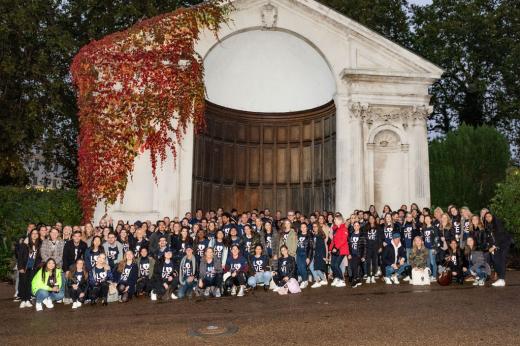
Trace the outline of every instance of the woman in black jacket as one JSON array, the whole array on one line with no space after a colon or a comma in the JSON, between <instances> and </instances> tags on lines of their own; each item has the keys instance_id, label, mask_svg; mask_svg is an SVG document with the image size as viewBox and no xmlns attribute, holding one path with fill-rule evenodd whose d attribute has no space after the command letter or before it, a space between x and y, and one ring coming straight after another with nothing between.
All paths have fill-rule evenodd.
<instances>
[{"instance_id":1,"label":"woman in black jacket","mask_svg":"<svg viewBox=\"0 0 520 346\"><path fill-rule=\"evenodd\" d=\"M171 292L171 299L177 299L177 297L174 293L174 291L177 287L179 283L179 272L178 265L175 264L172 257L172 249L167 248L164 254L164 257L156 262L153 275L152 282L151 300L153 301L157 300L157 296L166 297L167 299L167 294Z\"/></svg>"},{"instance_id":2,"label":"woman in black jacket","mask_svg":"<svg viewBox=\"0 0 520 346\"><path fill-rule=\"evenodd\" d=\"M138 275L138 268L135 259L133 251L129 249L125 252L123 260L119 262L114 274L114 278L117 283L117 290L119 294L119 298L121 302L128 302L134 295L136 290L136 286Z\"/></svg>"},{"instance_id":3,"label":"woman in black jacket","mask_svg":"<svg viewBox=\"0 0 520 346\"><path fill-rule=\"evenodd\" d=\"M367 243L365 235L361 231L361 226L359 222L355 221L353 225L353 232L349 234L348 242L349 248L348 263L349 263L351 274L352 272L351 284L354 289L362 284L361 280L360 269L361 264L365 261L366 257Z\"/></svg>"},{"instance_id":4,"label":"woman in black jacket","mask_svg":"<svg viewBox=\"0 0 520 346\"><path fill-rule=\"evenodd\" d=\"M296 278L296 262L294 258L288 254L288 249L286 245L282 245L280 248L281 256L278 260L278 266L277 271L273 272L273 279L278 288L273 289L275 292L279 288L283 287L291 278Z\"/></svg>"},{"instance_id":5,"label":"woman in black jacket","mask_svg":"<svg viewBox=\"0 0 520 346\"><path fill-rule=\"evenodd\" d=\"M326 262L327 257L328 249L326 242L327 236L319 226L317 222L312 223L313 245L314 247L312 259L310 266L310 270L313 276L315 282L310 288L315 288L320 287L323 285L327 285L328 283L326 276L327 269Z\"/></svg>"},{"instance_id":6,"label":"woman in black jacket","mask_svg":"<svg viewBox=\"0 0 520 346\"><path fill-rule=\"evenodd\" d=\"M376 283L375 276L378 270L378 254L381 253L382 249L384 237L382 229L378 225L374 216L370 214L368 221L365 225L365 229L364 233L366 237L367 246L366 247L366 270L367 276L366 283Z\"/></svg>"},{"instance_id":7,"label":"woman in black jacket","mask_svg":"<svg viewBox=\"0 0 520 346\"><path fill-rule=\"evenodd\" d=\"M486 231L492 236L492 244L490 244L489 252L492 257L494 266L498 276L498 280L491 285L495 287L502 287L506 285L505 278L507 257L512 241L511 235L506 232L501 221L489 212L486 213L484 218Z\"/></svg>"},{"instance_id":8,"label":"woman in black jacket","mask_svg":"<svg viewBox=\"0 0 520 346\"><path fill-rule=\"evenodd\" d=\"M17 266L19 274L19 287L18 289L21 301L19 308L32 307L31 301L31 283L33 278L41 263L41 257L40 252L41 242L38 230L34 229L28 234L27 243L24 242L18 245L17 250Z\"/></svg>"},{"instance_id":9,"label":"woman in black jacket","mask_svg":"<svg viewBox=\"0 0 520 346\"><path fill-rule=\"evenodd\" d=\"M301 278L300 288L303 289L308 286L308 267L313 257L313 251L314 247L312 234L309 232L307 224L303 223L300 226L300 230L297 237L296 258L298 276Z\"/></svg>"},{"instance_id":10,"label":"woman in black jacket","mask_svg":"<svg viewBox=\"0 0 520 346\"><path fill-rule=\"evenodd\" d=\"M76 309L81 307L86 298L87 294L88 282L88 273L84 259L79 258L69 269L66 276L67 282L68 293L73 302L72 309Z\"/></svg>"},{"instance_id":11,"label":"woman in black jacket","mask_svg":"<svg viewBox=\"0 0 520 346\"><path fill-rule=\"evenodd\" d=\"M459 247L459 243L455 238L450 241L448 249L445 255L445 261L446 267L450 269L452 274L453 279L457 282L462 285L464 281L463 270L465 259L463 253Z\"/></svg>"}]
</instances>

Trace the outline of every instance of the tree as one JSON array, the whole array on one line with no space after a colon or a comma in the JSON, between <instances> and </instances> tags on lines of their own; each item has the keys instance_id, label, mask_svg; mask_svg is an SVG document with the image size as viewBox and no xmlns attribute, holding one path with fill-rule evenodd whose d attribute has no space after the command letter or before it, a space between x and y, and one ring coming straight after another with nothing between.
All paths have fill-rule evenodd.
<instances>
[{"instance_id":1,"label":"tree","mask_svg":"<svg viewBox=\"0 0 520 346\"><path fill-rule=\"evenodd\" d=\"M449 132L445 138L434 140L429 146L431 193L432 205L445 206L452 204L460 206L467 206L473 210L488 206L491 199L494 195L496 184L504 180L510 157L509 147L507 139L493 127L485 126L474 127L463 124L455 131Z\"/></svg>"},{"instance_id":2,"label":"tree","mask_svg":"<svg viewBox=\"0 0 520 346\"><path fill-rule=\"evenodd\" d=\"M408 48L410 39L410 32L407 11L408 4L407 0L318 0L322 3L368 27L388 38Z\"/></svg>"},{"instance_id":3,"label":"tree","mask_svg":"<svg viewBox=\"0 0 520 346\"><path fill-rule=\"evenodd\" d=\"M138 0L116 1L82 0L43 0L33 1L11 0L0 0L0 129L2 136L0 143L0 185L22 185L28 182L27 173L23 165L34 149L41 149L48 169L58 164L64 167L66 185L72 186L76 185L77 167L77 142L78 130L76 101L69 74L69 70L72 58L82 46L93 40L127 27L143 19L174 10L181 5L199 4L201 0L174 1L170 0Z\"/></svg>"},{"instance_id":4,"label":"tree","mask_svg":"<svg viewBox=\"0 0 520 346\"><path fill-rule=\"evenodd\" d=\"M512 233L517 244L520 244L520 168L511 168L508 172L505 182L498 184L495 197L492 200L491 209L497 216L505 221L507 229L510 233Z\"/></svg>"},{"instance_id":5,"label":"tree","mask_svg":"<svg viewBox=\"0 0 520 346\"><path fill-rule=\"evenodd\" d=\"M519 140L518 122L519 116L520 88L517 76L520 71L520 31L518 2L513 0L433 0L432 5L422 6L411 5L413 31L412 48L421 55L442 67L446 70L441 80L432 87L434 112L431 117L430 130L444 134L463 123L475 126L483 124L497 126L513 140Z\"/></svg>"}]
</instances>

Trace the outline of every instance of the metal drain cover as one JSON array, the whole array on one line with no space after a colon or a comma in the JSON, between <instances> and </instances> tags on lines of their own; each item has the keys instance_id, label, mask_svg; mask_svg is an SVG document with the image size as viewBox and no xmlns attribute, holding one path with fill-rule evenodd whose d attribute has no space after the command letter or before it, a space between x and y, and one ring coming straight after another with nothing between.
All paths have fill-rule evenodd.
<instances>
[{"instance_id":1,"label":"metal drain cover","mask_svg":"<svg viewBox=\"0 0 520 346\"><path fill-rule=\"evenodd\" d=\"M188 330L188 335L193 336L206 337L226 335L230 335L235 334L238 330L238 326L231 324L210 323L204 325L194 326Z\"/></svg>"}]
</instances>

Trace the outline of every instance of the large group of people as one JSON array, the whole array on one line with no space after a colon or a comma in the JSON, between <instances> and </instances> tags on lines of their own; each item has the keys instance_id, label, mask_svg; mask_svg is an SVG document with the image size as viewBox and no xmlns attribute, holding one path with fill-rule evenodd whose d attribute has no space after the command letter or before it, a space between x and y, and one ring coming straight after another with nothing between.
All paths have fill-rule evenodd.
<instances>
[{"instance_id":1,"label":"large group of people","mask_svg":"<svg viewBox=\"0 0 520 346\"><path fill-rule=\"evenodd\" d=\"M268 209L243 212L218 210L188 212L183 219L166 217L156 221L115 222L108 216L103 217L97 226L88 223L83 226L31 224L16 245L16 286L15 301L20 301L20 308L51 309L55 303L71 304L74 310L85 304L106 304L113 301L127 302L136 297L148 297L152 300L180 299L194 295L205 297L243 296L252 290L264 289L284 294L330 285L339 288L375 284L378 279L389 285L397 285L401 280L416 284L429 284L442 278L442 284L463 284L469 282L476 286L485 286L487 281L494 287L505 286L506 260L511 241L501 222L487 208L474 215L467 207L449 206L447 210L423 208L413 204L394 211L386 205L380 214L373 205L366 210L357 210L345 217L339 212L314 212L307 216L297 211L288 211L284 217L280 211L273 213Z\"/></svg>"}]
</instances>

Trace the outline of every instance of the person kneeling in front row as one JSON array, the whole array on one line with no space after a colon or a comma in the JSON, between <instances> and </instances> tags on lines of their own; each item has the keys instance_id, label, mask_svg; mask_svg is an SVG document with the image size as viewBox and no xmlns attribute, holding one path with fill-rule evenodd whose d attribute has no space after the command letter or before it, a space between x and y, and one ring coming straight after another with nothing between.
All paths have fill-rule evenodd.
<instances>
[{"instance_id":1,"label":"person kneeling in front row","mask_svg":"<svg viewBox=\"0 0 520 346\"><path fill-rule=\"evenodd\" d=\"M32 281L32 292L36 297L36 311L43 311L43 304L50 309L54 308L53 302L62 300L64 296L64 288L62 280L62 273L61 269L57 268L55 260L53 258L49 258L43 267L35 275Z\"/></svg>"},{"instance_id":2,"label":"person kneeling in front row","mask_svg":"<svg viewBox=\"0 0 520 346\"><path fill-rule=\"evenodd\" d=\"M399 284L398 275L405 275L404 281L409 281L410 278L408 273L410 269L410 265L406 264L406 249L402 246L401 241L401 235L398 233L392 233L392 239L390 245L385 247L383 253L382 259L385 270L385 280L384 278L386 284Z\"/></svg>"}]
</instances>

